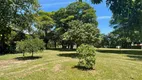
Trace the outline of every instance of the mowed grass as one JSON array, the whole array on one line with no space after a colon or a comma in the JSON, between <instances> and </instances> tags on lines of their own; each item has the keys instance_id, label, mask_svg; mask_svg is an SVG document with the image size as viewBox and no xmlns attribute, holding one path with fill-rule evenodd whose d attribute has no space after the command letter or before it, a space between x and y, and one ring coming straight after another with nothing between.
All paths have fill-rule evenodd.
<instances>
[{"instance_id":1,"label":"mowed grass","mask_svg":"<svg viewBox=\"0 0 142 80\"><path fill-rule=\"evenodd\" d=\"M78 60L76 57L78 56L75 51L70 51L50 50L46 50L43 52L36 53L34 56L36 56L35 58L31 59L29 57L23 58L25 59L21 58L23 54L12 54L4 55L0 56L0 80L142 80L142 51L138 50L126 50L108 49L98 49L98 51L96 57L96 61L95 70L84 70L76 68L75 69L76 64L77 66ZM29 56L30 56L30 54L26 55Z\"/></svg>"}]
</instances>

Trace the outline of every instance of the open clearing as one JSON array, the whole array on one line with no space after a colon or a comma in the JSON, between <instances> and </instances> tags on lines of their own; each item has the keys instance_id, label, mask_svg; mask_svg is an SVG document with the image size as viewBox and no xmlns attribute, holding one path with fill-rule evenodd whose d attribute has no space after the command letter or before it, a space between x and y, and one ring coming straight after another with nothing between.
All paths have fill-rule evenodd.
<instances>
[{"instance_id":1,"label":"open clearing","mask_svg":"<svg viewBox=\"0 0 142 80\"><path fill-rule=\"evenodd\" d=\"M98 49L97 55L96 58L96 63L95 70L84 70L76 68L75 67L77 64L78 61L76 52L74 51L70 51L50 50L45 50L44 52L35 54L36 57L32 59L29 59L28 57L24 59L20 58L22 57L22 54L12 54L4 55L0 56L0 80L142 80L142 51L136 50L126 50L102 49ZM27 57L29 55L28 53Z\"/></svg>"}]
</instances>

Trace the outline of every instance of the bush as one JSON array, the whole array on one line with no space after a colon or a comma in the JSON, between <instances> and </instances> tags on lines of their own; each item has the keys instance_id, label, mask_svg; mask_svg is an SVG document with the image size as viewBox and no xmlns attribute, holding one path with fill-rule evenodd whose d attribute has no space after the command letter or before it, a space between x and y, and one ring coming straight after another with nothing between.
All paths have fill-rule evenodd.
<instances>
[{"instance_id":1,"label":"bush","mask_svg":"<svg viewBox=\"0 0 142 80\"><path fill-rule=\"evenodd\" d=\"M93 69L95 64L95 59L96 61L95 57L96 53L95 47L89 45L85 45L83 44L77 48L77 52L79 53L79 58L78 56L79 60L78 66L87 68L88 69Z\"/></svg>"},{"instance_id":2,"label":"bush","mask_svg":"<svg viewBox=\"0 0 142 80\"><path fill-rule=\"evenodd\" d=\"M21 41L17 42L16 49L18 52L22 52L23 53L23 57L25 52L32 53L32 58L33 56L33 54L36 52L44 50L44 45L45 45L43 41L44 40L41 40L37 38L35 39L33 39Z\"/></svg>"}]
</instances>

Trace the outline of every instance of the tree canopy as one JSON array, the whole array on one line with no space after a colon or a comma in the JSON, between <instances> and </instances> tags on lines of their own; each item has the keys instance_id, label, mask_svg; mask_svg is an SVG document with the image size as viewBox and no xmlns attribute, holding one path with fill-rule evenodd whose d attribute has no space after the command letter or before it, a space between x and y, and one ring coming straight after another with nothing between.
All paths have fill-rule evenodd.
<instances>
[{"instance_id":1,"label":"tree canopy","mask_svg":"<svg viewBox=\"0 0 142 80\"><path fill-rule=\"evenodd\" d=\"M98 40L99 30L95 24L87 23L83 23L82 21L76 20L74 21L69 22L69 25L70 27L68 31L63 34L65 35L63 35L65 40L70 40L75 41L77 45L86 44L88 44L96 46L95 44L97 44L97 43L99 39Z\"/></svg>"},{"instance_id":2,"label":"tree canopy","mask_svg":"<svg viewBox=\"0 0 142 80\"><path fill-rule=\"evenodd\" d=\"M62 30L67 31L69 27L68 25L68 21L69 22L73 20L79 20L85 23L93 23L97 25L98 24L96 20L96 16L95 13L94 15L95 11L89 4L82 2L75 2L73 3L72 3L65 8L62 8L56 12L55 13L55 18L57 24L59 24L55 26L59 27L63 27L64 29Z\"/></svg>"},{"instance_id":3,"label":"tree canopy","mask_svg":"<svg viewBox=\"0 0 142 80\"><path fill-rule=\"evenodd\" d=\"M126 0L122 1L118 0L118 2L114 2L114 5L110 5L110 4L111 2L108 3L110 6L110 8L113 13L113 14L112 18L110 22L111 26L115 29L113 32L113 34L115 34L119 40L119 43L121 40L121 44L125 44L124 43L128 45L130 45L130 43L135 42L139 43L142 42L142 18L141 20L142 14L142 4L141 0Z\"/></svg>"},{"instance_id":4,"label":"tree canopy","mask_svg":"<svg viewBox=\"0 0 142 80\"><path fill-rule=\"evenodd\" d=\"M141 20L142 22L141 16L142 18L142 1L140 0L105 0L108 7L108 8L112 11L113 15L111 22L111 23L115 28L118 27L120 28L121 27L129 28L126 30L131 30L127 32L131 32L131 34L135 34L136 32L140 34L137 36L141 38L140 40L142 41L142 28L141 24L142 26L141 22L142 24ZM104 0L90 0L93 4L102 2ZM84 0L78 0L81 2Z\"/></svg>"},{"instance_id":5,"label":"tree canopy","mask_svg":"<svg viewBox=\"0 0 142 80\"><path fill-rule=\"evenodd\" d=\"M48 35L53 27L55 26L55 22L53 18L54 14L54 12L48 12L40 11L36 14L35 15L36 23L37 25L36 26L38 30L44 32L44 39L43 37L45 44L46 42L46 50L47 48L47 44L49 40L49 35Z\"/></svg>"},{"instance_id":6,"label":"tree canopy","mask_svg":"<svg viewBox=\"0 0 142 80\"><path fill-rule=\"evenodd\" d=\"M36 0L0 0L0 43L1 41L0 46L0 51L1 53L5 53L7 50L8 52L7 47L8 46L7 42L9 39L9 37L8 37L11 33L12 29L16 29L16 30L20 27L24 28L29 27L31 27L31 25L33 21L33 19L32 14L37 10L39 5L38 6L38 1Z\"/></svg>"},{"instance_id":7,"label":"tree canopy","mask_svg":"<svg viewBox=\"0 0 142 80\"><path fill-rule=\"evenodd\" d=\"M32 58L33 56L33 54L36 52L44 50L44 44L43 40L36 38L35 39L31 39L17 42L16 49L18 52L22 52L23 53L23 57L26 52L31 53L32 53Z\"/></svg>"},{"instance_id":8,"label":"tree canopy","mask_svg":"<svg viewBox=\"0 0 142 80\"><path fill-rule=\"evenodd\" d=\"M113 40L109 43L114 43L115 45L120 44L125 44L121 42L124 42L129 43L139 41L137 42L142 42L142 17L142 1L140 0L105 0L106 3L108 8L112 11L113 15L110 22L111 25L115 30L108 35L109 36L105 36L104 35L105 39L101 39L104 37L98 33L100 32L99 31L97 27L98 23L96 19L97 18L95 12L96 12L93 7L91 7L89 3L83 2L86 0L77 0L77 1L70 4L66 7L62 8L55 12L46 12L39 10L39 7L38 0L1 0L0 3L0 53L5 53L9 51L10 51L11 47L15 48L16 42L17 41L23 40L27 38L36 38L37 36L42 39L43 39L47 46L47 44L49 40L53 40L56 47L56 42L59 42L60 44L65 43L74 45L72 44L76 43L79 44L84 43L89 44L88 40L92 43L98 42L98 39L101 42L108 38L108 39ZM98 4L102 2L104 0L89 0L94 4ZM65 42L63 41L66 40Z\"/></svg>"},{"instance_id":9,"label":"tree canopy","mask_svg":"<svg viewBox=\"0 0 142 80\"><path fill-rule=\"evenodd\" d=\"M88 4L84 2L76 2L69 4L66 8L62 8L56 12L55 13L54 20L55 18L56 26L56 30L59 30L60 33L59 33L61 37L61 39L66 41L68 42L64 42L62 43L67 43L71 44L71 43L73 44L74 42L78 44L79 45L83 43L88 43L89 43L89 39L90 41L91 39L90 44L91 43L93 39L94 41L97 39L94 39L99 32L97 28L98 24L97 20L95 19L97 18L95 13L96 11ZM83 35L78 35L78 33L81 34L85 34ZM86 34L84 33L86 30ZM87 37L91 37L90 39ZM93 31L94 29L94 33ZM90 32L90 36L89 34ZM88 40L88 42L86 41ZM70 23L71 22L73 23ZM84 31L81 31L82 30ZM82 42L79 42L80 41Z\"/></svg>"}]
</instances>

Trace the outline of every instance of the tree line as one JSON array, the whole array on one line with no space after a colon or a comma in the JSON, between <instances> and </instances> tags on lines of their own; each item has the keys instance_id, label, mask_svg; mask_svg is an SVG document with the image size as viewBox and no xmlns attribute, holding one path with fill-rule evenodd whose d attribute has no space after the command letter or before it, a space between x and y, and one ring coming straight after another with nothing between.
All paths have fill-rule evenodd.
<instances>
[{"instance_id":1,"label":"tree line","mask_svg":"<svg viewBox=\"0 0 142 80\"><path fill-rule=\"evenodd\" d=\"M62 48L68 48L72 49L75 44L78 46L82 44L82 43L86 44L90 44L96 46L96 47L100 46L104 46L105 40L106 37L102 37L104 36L100 34L98 27L97 29L98 23L96 19L97 18L95 12L94 8L89 5L82 0L78 0L77 2L72 3L65 8L62 8L55 12L48 12L40 11L39 8L40 6L37 0L1 0L0 3L0 53L10 53L15 52L16 48L16 45L17 41L21 41L26 39L30 39L39 38L44 40L46 49L50 47L49 44L54 45L55 49L58 45L62 45ZM141 26L142 4L141 0L106 0L106 3L108 7L112 12L113 14L112 19L110 22L112 27L115 29L110 35L113 35L114 37L111 42L112 44L117 43L115 42L113 43L114 40L117 39L117 41L124 42L133 42L137 41L141 42L142 40L142 26ZM98 4L102 2L102 0L89 0L94 4Z\"/></svg>"}]
</instances>

